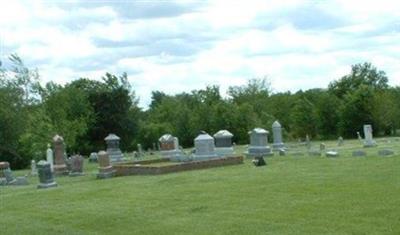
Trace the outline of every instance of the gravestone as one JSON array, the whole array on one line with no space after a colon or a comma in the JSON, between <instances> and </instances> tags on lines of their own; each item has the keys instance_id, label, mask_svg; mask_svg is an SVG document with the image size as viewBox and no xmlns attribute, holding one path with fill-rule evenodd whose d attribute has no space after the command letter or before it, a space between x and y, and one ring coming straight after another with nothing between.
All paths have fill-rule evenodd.
<instances>
[{"instance_id":1,"label":"gravestone","mask_svg":"<svg viewBox=\"0 0 400 235\"><path fill-rule=\"evenodd\" d=\"M222 156L232 156L234 153L233 145L232 144L232 140L233 134L227 130L221 130L219 131L213 135L215 140L215 151L217 155Z\"/></svg>"},{"instance_id":2,"label":"gravestone","mask_svg":"<svg viewBox=\"0 0 400 235\"><path fill-rule=\"evenodd\" d=\"M156 143L153 142L152 146L153 146L152 150L155 151L157 151L156 147Z\"/></svg>"},{"instance_id":3,"label":"gravestone","mask_svg":"<svg viewBox=\"0 0 400 235\"><path fill-rule=\"evenodd\" d=\"M279 156L285 156L286 154L286 150L284 149L279 149Z\"/></svg>"},{"instance_id":4,"label":"gravestone","mask_svg":"<svg viewBox=\"0 0 400 235\"><path fill-rule=\"evenodd\" d=\"M245 154L249 157L254 157L271 156L274 154L273 153L268 145L268 134L269 132L261 128L256 128L251 131L247 133L250 135L250 145L248 146L248 150Z\"/></svg>"},{"instance_id":5,"label":"gravestone","mask_svg":"<svg viewBox=\"0 0 400 235\"><path fill-rule=\"evenodd\" d=\"M372 126L370 125L365 125L363 126L364 132L364 138L365 136L364 143L364 147L372 147L376 145L376 143L373 139L372 131L373 133Z\"/></svg>"},{"instance_id":6,"label":"gravestone","mask_svg":"<svg viewBox=\"0 0 400 235\"><path fill-rule=\"evenodd\" d=\"M96 152L92 152L91 154L90 152L89 161L89 162L93 163L97 163L98 161L98 156Z\"/></svg>"},{"instance_id":7,"label":"gravestone","mask_svg":"<svg viewBox=\"0 0 400 235\"><path fill-rule=\"evenodd\" d=\"M330 150L332 151L328 151L324 154L326 154L326 157L338 157L339 155L337 151Z\"/></svg>"},{"instance_id":8,"label":"gravestone","mask_svg":"<svg viewBox=\"0 0 400 235\"><path fill-rule=\"evenodd\" d=\"M265 166L266 164L266 163L263 157L261 156L257 156L259 157L255 157L253 161L252 159L253 164L257 167L261 166Z\"/></svg>"},{"instance_id":9,"label":"gravestone","mask_svg":"<svg viewBox=\"0 0 400 235\"><path fill-rule=\"evenodd\" d=\"M360 132L357 131L357 136L358 140L362 143L363 141L362 136L361 138Z\"/></svg>"},{"instance_id":10,"label":"gravestone","mask_svg":"<svg viewBox=\"0 0 400 235\"><path fill-rule=\"evenodd\" d=\"M105 139L107 146L107 150L106 150L109 156L110 160L111 163L124 161L123 160L123 155L119 147L119 144L120 138L116 135L112 133L105 138Z\"/></svg>"},{"instance_id":11,"label":"gravestone","mask_svg":"<svg viewBox=\"0 0 400 235\"><path fill-rule=\"evenodd\" d=\"M36 161L35 160L31 160L31 171L30 175L33 176L37 176L37 174Z\"/></svg>"},{"instance_id":12,"label":"gravestone","mask_svg":"<svg viewBox=\"0 0 400 235\"><path fill-rule=\"evenodd\" d=\"M176 162L189 160L187 158L179 147L179 142L178 138L173 136L170 134L165 134L159 138L160 150L161 155L164 157L168 158L172 161L176 161Z\"/></svg>"},{"instance_id":13,"label":"gravestone","mask_svg":"<svg viewBox=\"0 0 400 235\"><path fill-rule=\"evenodd\" d=\"M207 134L207 133L203 131L194 139L195 151L193 158L196 160L204 160L211 159L219 157L218 156L215 152L214 138Z\"/></svg>"},{"instance_id":14,"label":"gravestone","mask_svg":"<svg viewBox=\"0 0 400 235\"><path fill-rule=\"evenodd\" d=\"M54 172L54 160L53 149L52 151L51 146L52 145L48 144L46 152L46 158L47 162L49 162L51 166L51 171Z\"/></svg>"},{"instance_id":15,"label":"gravestone","mask_svg":"<svg viewBox=\"0 0 400 235\"><path fill-rule=\"evenodd\" d=\"M72 165L71 161L71 157L66 157L65 160L65 161L67 168L68 172L72 171L71 170L71 163ZM67 155L63 155L65 156Z\"/></svg>"},{"instance_id":16,"label":"gravestone","mask_svg":"<svg viewBox=\"0 0 400 235\"><path fill-rule=\"evenodd\" d=\"M315 150L310 150L308 153L309 156L321 156L321 151Z\"/></svg>"},{"instance_id":17,"label":"gravestone","mask_svg":"<svg viewBox=\"0 0 400 235\"><path fill-rule=\"evenodd\" d=\"M99 173L97 174L97 178L100 179L104 179L113 177L115 173L115 171L110 163L110 160L107 152L103 151L100 151L98 154L98 158L99 168L98 166Z\"/></svg>"},{"instance_id":18,"label":"gravestone","mask_svg":"<svg viewBox=\"0 0 400 235\"><path fill-rule=\"evenodd\" d=\"M309 149L311 148L311 143L308 133L306 136L306 142L305 144L308 150Z\"/></svg>"},{"instance_id":19,"label":"gravestone","mask_svg":"<svg viewBox=\"0 0 400 235\"><path fill-rule=\"evenodd\" d=\"M139 157L140 158L144 156L142 146L141 144L137 144L137 153Z\"/></svg>"},{"instance_id":20,"label":"gravestone","mask_svg":"<svg viewBox=\"0 0 400 235\"><path fill-rule=\"evenodd\" d=\"M285 147L283 142L282 139L282 128L281 124L277 121L276 121L272 124L273 140L273 145L272 145L274 150L278 150L283 148Z\"/></svg>"},{"instance_id":21,"label":"gravestone","mask_svg":"<svg viewBox=\"0 0 400 235\"><path fill-rule=\"evenodd\" d=\"M320 151L324 151L326 149L326 145L323 143L321 143L320 146Z\"/></svg>"},{"instance_id":22,"label":"gravestone","mask_svg":"<svg viewBox=\"0 0 400 235\"><path fill-rule=\"evenodd\" d=\"M342 136L339 136L338 139L338 146L343 146L344 142L344 140Z\"/></svg>"},{"instance_id":23,"label":"gravestone","mask_svg":"<svg viewBox=\"0 0 400 235\"><path fill-rule=\"evenodd\" d=\"M80 155L75 155L70 158L71 168L69 175L70 176L80 176L84 175L83 170L84 158Z\"/></svg>"},{"instance_id":24,"label":"gravestone","mask_svg":"<svg viewBox=\"0 0 400 235\"><path fill-rule=\"evenodd\" d=\"M54 187L58 186L57 185L57 184L54 180L53 174L51 170L51 164L43 160L40 160L37 165L39 178L39 185L36 187L39 189Z\"/></svg>"},{"instance_id":25,"label":"gravestone","mask_svg":"<svg viewBox=\"0 0 400 235\"><path fill-rule=\"evenodd\" d=\"M361 150L357 150L352 152L352 156L357 157L362 156L366 156L366 152Z\"/></svg>"},{"instance_id":26,"label":"gravestone","mask_svg":"<svg viewBox=\"0 0 400 235\"><path fill-rule=\"evenodd\" d=\"M54 146L54 150L55 160L53 168L54 170L55 175L64 175L68 174L68 171L64 156L64 141L62 137L58 135L55 135L53 138Z\"/></svg>"},{"instance_id":27,"label":"gravestone","mask_svg":"<svg viewBox=\"0 0 400 235\"><path fill-rule=\"evenodd\" d=\"M14 177L12 172L9 166L8 168L7 168L3 170L3 174L5 178L7 186L8 185L12 185L17 186L24 185L28 185L28 181L27 181L26 177Z\"/></svg>"},{"instance_id":28,"label":"gravestone","mask_svg":"<svg viewBox=\"0 0 400 235\"><path fill-rule=\"evenodd\" d=\"M0 163L0 178L4 178L5 177L3 171L9 168L10 166L9 162L3 161L1 162Z\"/></svg>"},{"instance_id":29,"label":"gravestone","mask_svg":"<svg viewBox=\"0 0 400 235\"><path fill-rule=\"evenodd\" d=\"M379 150L378 153L379 156L387 156L395 154L393 153L395 152L389 149L381 149L383 150Z\"/></svg>"}]
</instances>

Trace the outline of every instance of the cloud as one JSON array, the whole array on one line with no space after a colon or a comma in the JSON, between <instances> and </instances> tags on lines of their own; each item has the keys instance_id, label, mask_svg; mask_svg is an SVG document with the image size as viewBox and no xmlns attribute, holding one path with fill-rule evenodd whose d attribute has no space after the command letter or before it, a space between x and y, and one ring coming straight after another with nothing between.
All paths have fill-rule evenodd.
<instances>
[{"instance_id":1,"label":"cloud","mask_svg":"<svg viewBox=\"0 0 400 235\"><path fill-rule=\"evenodd\" d=\"M348 73L352 64L368 61L386 72L392 85L400 85L400 56L398 44L400 40L400 4L394 1L367 2L363 1L254 1L111 1L11 1L0 8L0 60L5 61L10 53L18 53L28 66L38 67L43 82L53 81L64 84L80 77L99 79L107 72L117 74L128 73L129 80L140 97L140 106L145 107L150 103L151 91L158 90L172 94L204 88L208 85L219 85L223 93L231 86L246 84L247 79L268 75L275 92L320 87L325 87L332 81Z\"/></svg>"}]
</instances>

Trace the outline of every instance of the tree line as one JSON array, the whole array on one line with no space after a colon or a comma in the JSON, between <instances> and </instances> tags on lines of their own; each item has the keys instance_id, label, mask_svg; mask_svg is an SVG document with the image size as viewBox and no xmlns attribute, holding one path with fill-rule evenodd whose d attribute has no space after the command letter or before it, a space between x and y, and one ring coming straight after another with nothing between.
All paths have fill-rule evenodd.
<instances>
[{"instance_id":1,"label":"tree line","mask_svg":"<svg viewBox=\"0 0 400 235\"><path fill-rule=\"evenodd\" d=\"M210 85L202 89L170 95L160 91L152 91L151 103L146 111L138 107L138 98L128 81L127 74L117 75L107 73L99 80L80 78L64 85L60 85L53 82L41 85L38 71L27 67L17 55L13 54L9 57L11 65L7 67L0 65L0 161L7 160L16 168L25 167L31 159L44 159L47 145L56 133L64 137L68 153L78 153L85 154L105 148L104 138L110 133L114 133L121 137L121 150L126 151L134 151L139 142L144 148L151 148L161 135L170 133L178 137L181 145L185 147L193 146L193 140L202 129L210 134L225 128L234 134L233 141L239 144L248 143L248 131L258 126L271 131L271 124L277 119L282 124L284 137L288 140L302 139L307 135L314 139L333 139L340 135L346 138L356 138L356 131L362 131L363 124L373 124L374 135L395 135L400 125L400 87L390 87L385 72L379 70L370 63L352 64L350 73L330 83L328 87L295 92L273 92L267 78L250 79L246 85L229 87L226 96L222 96L218 86Z\"/></svg>"}]
</instances>

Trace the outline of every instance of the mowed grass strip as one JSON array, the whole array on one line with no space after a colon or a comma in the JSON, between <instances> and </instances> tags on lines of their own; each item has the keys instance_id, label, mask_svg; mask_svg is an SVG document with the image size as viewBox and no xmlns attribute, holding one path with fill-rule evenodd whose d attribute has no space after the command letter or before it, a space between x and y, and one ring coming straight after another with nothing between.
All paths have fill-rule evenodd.
<instances>
[{"instance_id":1,"label":"mowed grass strip","mask_svg":"<svg viewBox=\"0 0 400 235\"><path fill-rule=\"evenodd\" d=\"M50 189L36 190L37 177L29 177L31 185L20 187L0 187L0 234L400 234L400 156L398 147L393 147L397 155L390 157L380 157L376 154L379 148L386 147L381 143L378 148L365 149L368 157L351 157L351 150L359 148L357 141L345 143L339 158L332 158L309 156L277 156L267 159L267 166L257 168L252 165L250 160L245 160L246 164L153 176L137 176L121 177L105 180L95 180L96 164L86 165L86 177L61 177L55 178L60 187ZM326 147L337 148L334 142L328 142ZM15 174L24 174L28 171L19 171ZM396 142L389 146L398 146Z\"/></svg>"}]
</instances>

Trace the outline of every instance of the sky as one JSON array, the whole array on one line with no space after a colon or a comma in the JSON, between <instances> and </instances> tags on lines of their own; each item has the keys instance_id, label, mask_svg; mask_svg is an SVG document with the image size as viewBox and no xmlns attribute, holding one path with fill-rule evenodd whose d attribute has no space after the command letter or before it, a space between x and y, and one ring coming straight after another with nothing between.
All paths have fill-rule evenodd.
<instances>
[{"instance_id":1,"label":"sky","mask_svg":"<svg viewBox=\"0 0 400 235\"><path fill-rule=\"evenodd\" d=\"M3 1L0 8L0 60L4 63L11 53L17 53L29 68L38 68L42 84L53 81L62 85L82 77L99 80L107 72L118 75L126 72L132 86L140 100L139 105L145 109L151 101L151 92L156 90L171 94L203 89L208 85L219 85L222 94L226 94L227 87L244 85L252 78L268 78L274 92L295 91L316 88L326 88L329 83L349 73L352 64L370 62L380 70L386 71L390 85L400 85L400 1L367 1L349 0L329 1L268 0L222 1L115 1Z\"/></svg>"}]
</instances>

